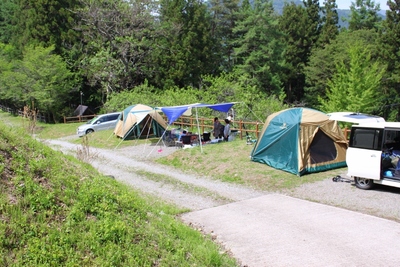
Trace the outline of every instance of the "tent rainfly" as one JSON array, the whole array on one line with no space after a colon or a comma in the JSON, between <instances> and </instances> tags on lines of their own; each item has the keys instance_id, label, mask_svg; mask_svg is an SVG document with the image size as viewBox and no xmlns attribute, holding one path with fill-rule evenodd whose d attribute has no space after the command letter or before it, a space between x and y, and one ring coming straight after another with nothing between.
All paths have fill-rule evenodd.
<instances>
[{"instance_id":1,"label":"tent rainfly","mask_svg":"<svg viewBox=\"0 0 400 267\"><path fill-rule=\"evenodd\" d=\"M118 121L114 130L115 135L124 139L129 135L142 136L154 135L158 137L162 135L164 131L167 127L167 124L160 114L153 108L149 106L141 104L137 104L128 107L122 111L119 117L118 116Z\"/></svg>"},{"instance_id":2,"label":"tent rainfly","mask_svg":"<svg viewBox=\"0 0 400 267\"><path fill-rule=\"evenodd\" d=\"M261 133L251 153L251 160L257 162L266 164L272 167L286 171L295 174L299 176L308 173L323 171L346 166L346 158L347 142L342 131L335 120L330 120L326 114L319 111L307 108L290 108L275 113L268 116Z\"/></svg>"}]
</instances>

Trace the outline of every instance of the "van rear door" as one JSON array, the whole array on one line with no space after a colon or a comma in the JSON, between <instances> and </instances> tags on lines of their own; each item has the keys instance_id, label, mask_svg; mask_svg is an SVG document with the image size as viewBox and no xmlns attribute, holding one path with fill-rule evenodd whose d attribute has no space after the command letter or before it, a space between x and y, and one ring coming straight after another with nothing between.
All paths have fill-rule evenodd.
<instances>
[{"instance_id":1,"label":"van rear door","mask_svg":"<svg viewBox=\"0 0 400 267\"><path fill-rule=\"evenodd\" d=\"M359 177L378 180L381 178L381 166L382 148L383 128L370 128L355 126L353 126L351 131L349 147L346 153L346 161L348 168L348 176Z\"/></svg>"}]
</instances>

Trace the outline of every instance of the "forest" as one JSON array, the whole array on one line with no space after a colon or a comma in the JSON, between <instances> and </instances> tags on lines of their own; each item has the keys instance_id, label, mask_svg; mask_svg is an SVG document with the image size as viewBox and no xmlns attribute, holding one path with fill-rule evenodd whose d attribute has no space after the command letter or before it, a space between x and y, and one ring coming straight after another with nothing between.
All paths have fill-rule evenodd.
<instances>
[{"instance_id":1,"label":"forest","mask_svg":"<svg viewBox=\"0 0 400 267\"><path fill-rule=\"evenodd\" d=\"M241 102L245 104L237 110L243 120L265 119L270 113L289 107L310 107L324 112L343 111L361 112L383 116L387 120L398 121L400 109L400 0L388 0L388 9L384 18L380 14L380 7L372 0L353 0L345 27L340 27L336 0L306 0L293 2L281 0L43 0L2 0L0 4L0 104L20 109L27 106L46 116L50 122L59 122L63 116L70 116L79 104L89 105L97 113L119 111L130 105L140 103L155 106L177 105L195 103ZM278 13L273 7L280 5L282 10Z\"/></svg>"}]
</instances>

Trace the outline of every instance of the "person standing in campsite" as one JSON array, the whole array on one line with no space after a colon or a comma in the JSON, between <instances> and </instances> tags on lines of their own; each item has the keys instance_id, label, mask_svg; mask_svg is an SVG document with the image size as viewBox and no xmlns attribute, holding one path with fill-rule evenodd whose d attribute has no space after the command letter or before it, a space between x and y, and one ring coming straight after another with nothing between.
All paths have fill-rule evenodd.
<instances>
[{"instance_id":1,"label":"person standing in campsite","mask_svg":"<svg viewBox=\"0 0 400 267\"><path fill-rule=\"evenodd\" d=\"M221 127L221 123L219 121L218 117L216 117L214 118L213 129L213 137L214 135L215 139L217 139L222 137Z\"/></svg>"},{"instance_id":2,"label":"person standing in campsite","mask_svg":"<svg viewBox=\"0 0 400 267\"><path fill-rule=\"evenodd\" d=\"M225 120L226 125L225 125L223 134L224 136L224 141L228 141L230 133L231 133L230 126L230 120L226 119Z\"/></svg>"}]
</instances>

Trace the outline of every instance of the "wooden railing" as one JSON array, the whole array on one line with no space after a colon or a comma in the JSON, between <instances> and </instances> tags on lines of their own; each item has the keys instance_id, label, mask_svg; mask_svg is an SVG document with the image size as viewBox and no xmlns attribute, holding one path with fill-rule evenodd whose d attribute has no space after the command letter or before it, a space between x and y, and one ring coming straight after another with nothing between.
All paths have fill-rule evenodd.
<instances>
[{"instance_id":1,"label":"wooden railing","mask_svg":"<svg viewBox=\"0 0 400 267\"><path fill-rule=\"evenodd\" d=\"M255 137L255 139L258 139L263 127L264 123L255 122L251 122L239 120L240 121L233 121L231 124L231 130L238 130L240 139L249 135ZM196 118L190 117L181 117L172 124L178 126L181 128L188 128L194 131L197 131L197 123ZM213 128L213 119L203 118L199 118L199 127L201 133L208 132L212 132ZM346 128L343 129L343 133L346 140L348 140L351 129ZM164 119L167 120L167 119L164 115Z\"/></svg>"},{"instance_id":2,"label":"wooden railing","mask_svg":"<svg viewBox=\"0 0 400 267\"><path fill-rule=\"evenodd\" d=\"M181 128L187 128L192 130L190 131L197 131L197 127L199 127L201 133L208 132L212 132L213 128L213 119L205 118L199 118L199 123L197 124L196 118L192 117L181 117L172 124L178 126ZM243 136L251 135L253 134L257 140L262 129L263 123L253 122L247 122L240 120L238 121L232 121L231 126L231 130L237 130L240 138L243 139ZM164 119L167 120L167 119L164 115Z\"/></svg>"},{"instance_id":3,"label":"wooden railing","mask_svg":"<svg viewBox=\"0 0 400 267\"><path fill-rule=\"evenodd\" d=\"M85 122L95 117L97 115L81 115L83 116L66 117L64 115L64 123L72 123L81 122Z\"/></svg>"}]
</instances>

